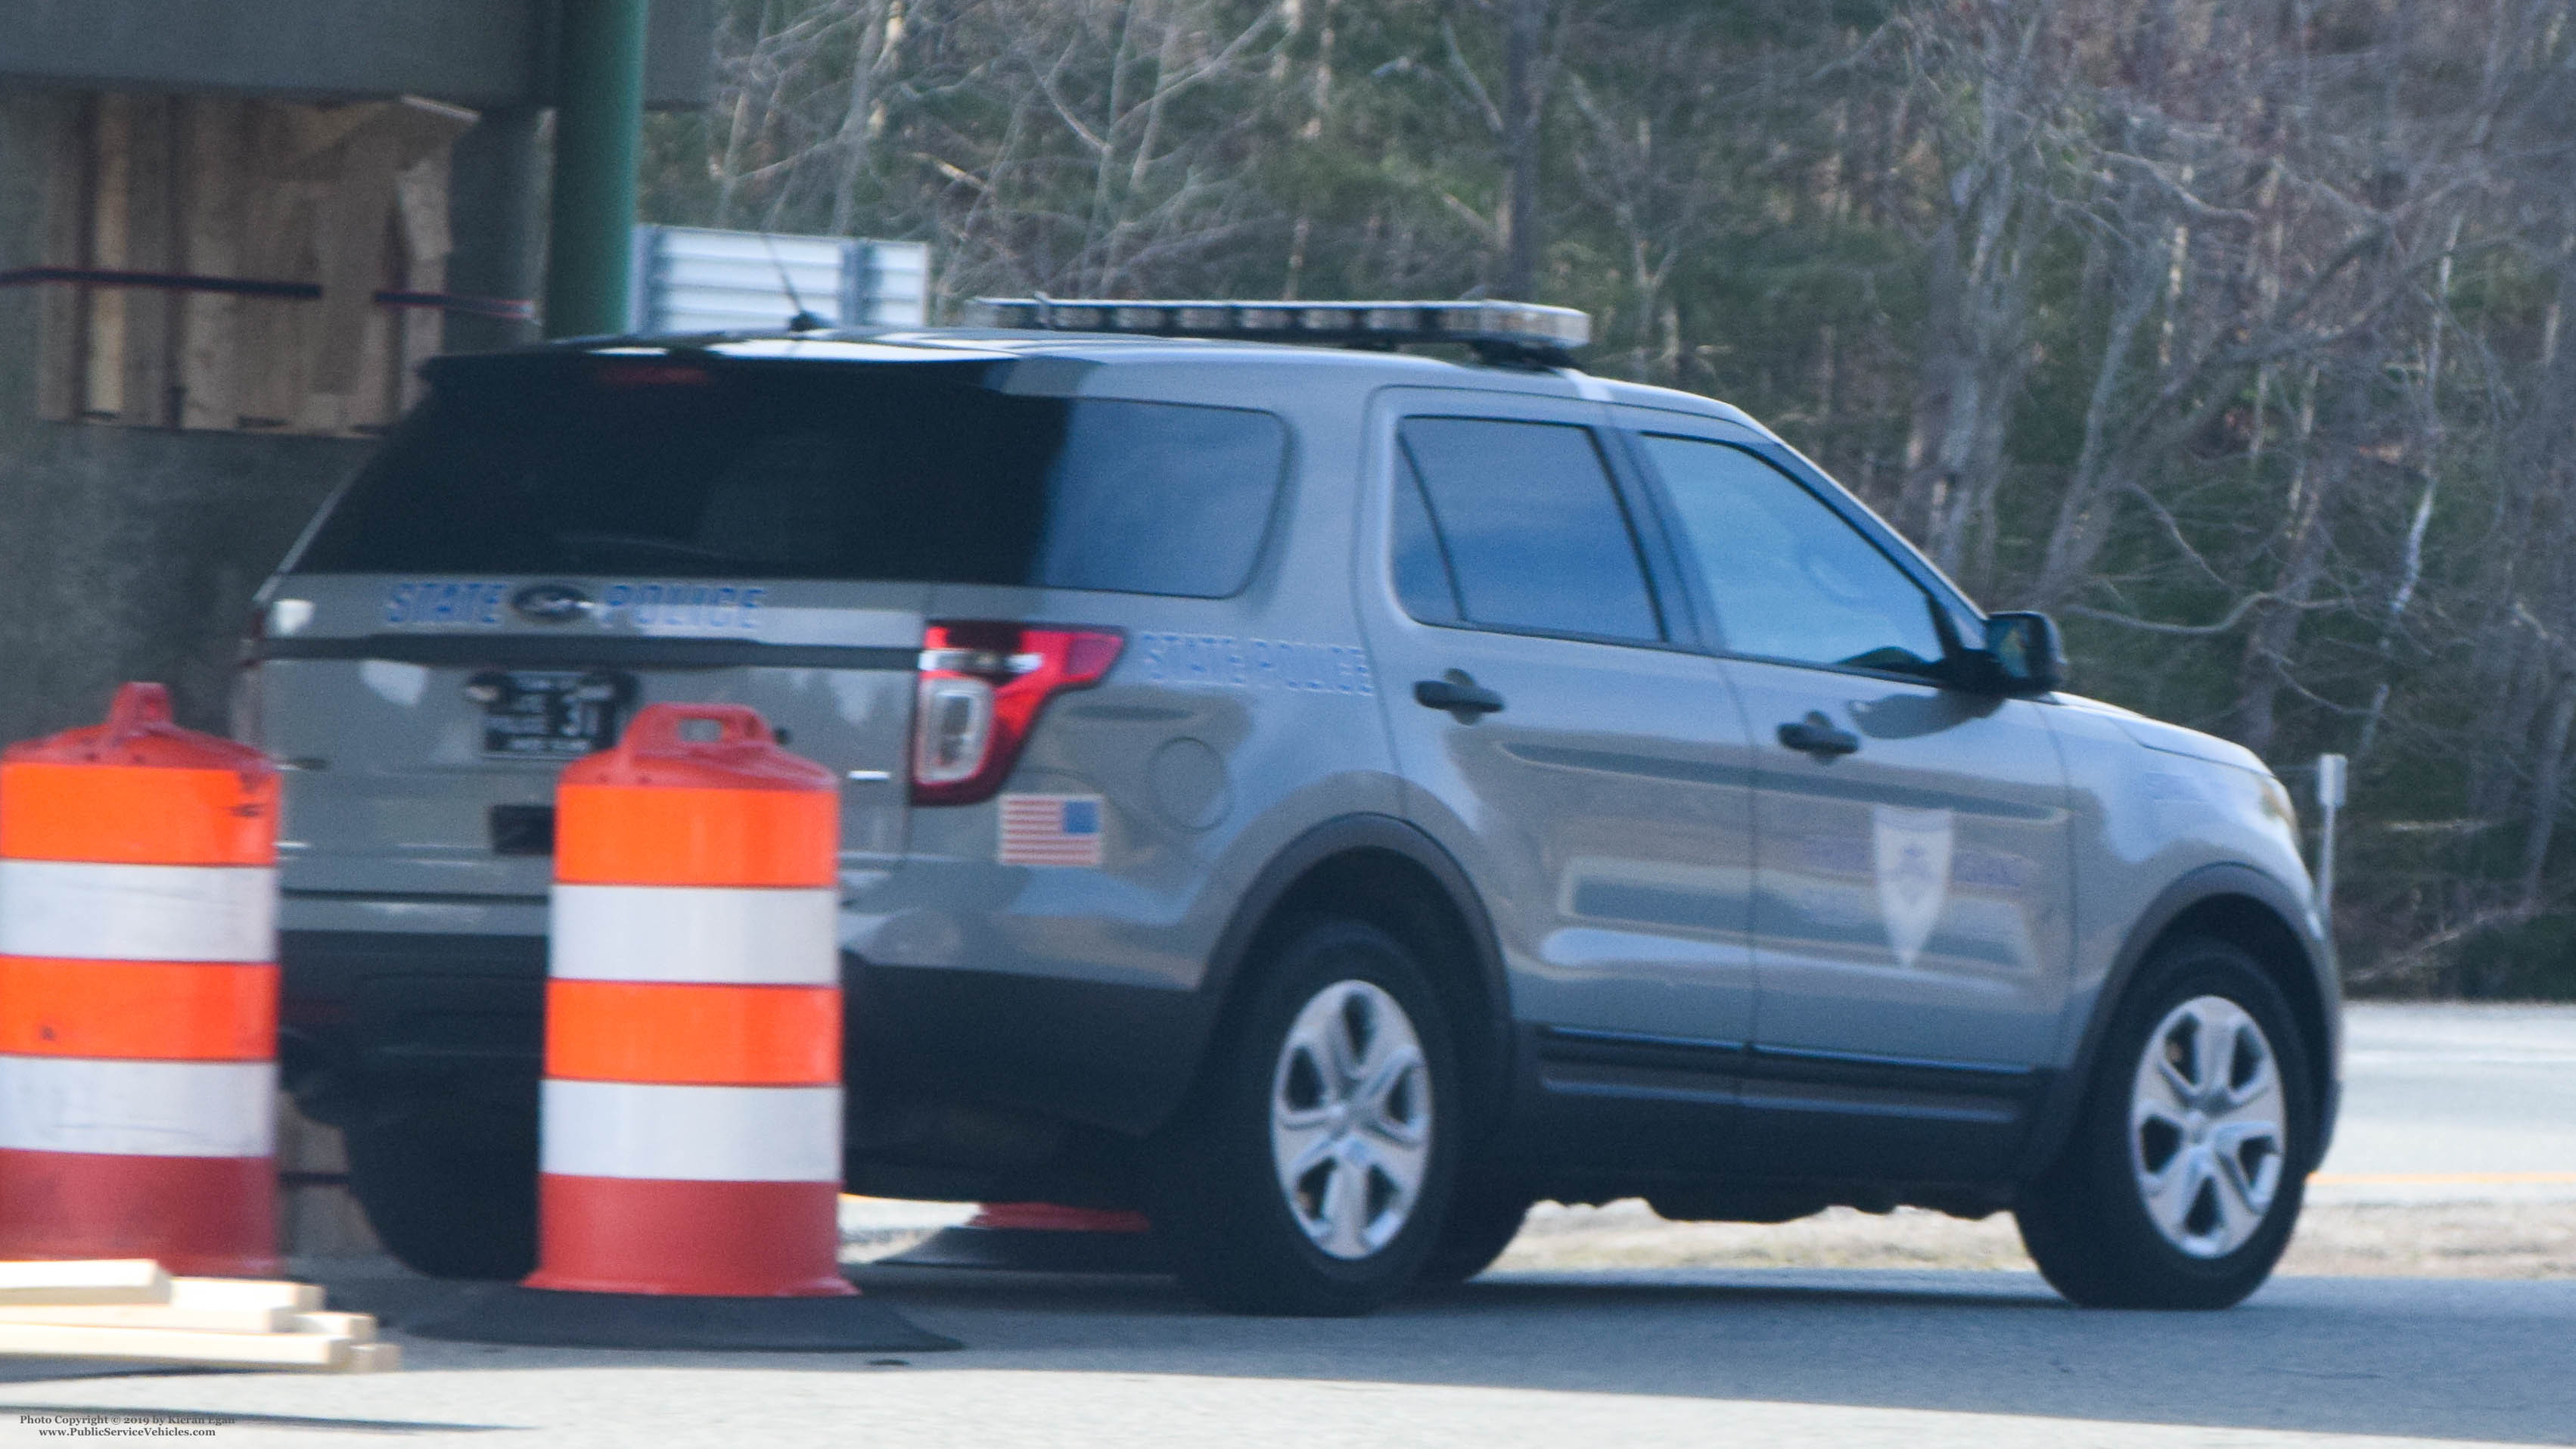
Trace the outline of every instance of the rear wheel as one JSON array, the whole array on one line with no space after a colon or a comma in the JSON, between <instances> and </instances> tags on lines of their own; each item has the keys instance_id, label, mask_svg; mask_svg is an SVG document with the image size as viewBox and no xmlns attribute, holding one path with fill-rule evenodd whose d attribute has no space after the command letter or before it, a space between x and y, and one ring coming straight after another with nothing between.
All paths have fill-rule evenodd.
<instances>
[{"instance_id":1,"label":"rear wheel","mask_svg":"<svg viewBox=\"0 0 2576 1449\"><path fill-rule=\"evenodd\" d=\"M1197 1101L1156 1147L1158 1210L1153 1214L1185 1285L1212 1305L1250 1314L1339 1315L1368 1312L1402 1291L1437 1240L1453 1176L1456 1098L1452 1045L1436 993L1409 950L1382 930L1358 921L1324 918L1282 932L1233 1032L1219 1045Z\"/></svg>"},{"instance_id":2,"label":"rear wheel","mask_svg":"<svg viewBox=\"0 0 2576 1449\"><path fill-rule=\"evenodd\" d=\"M499 1116L434 1113L398 1116L360 1123L347 1130L351 1188L388 1251L409 1268L435 1278L517 1279L532 1271L537 1250L536 1151L533 1133Z\"/></svg>"},{"instance_id":3,"label":"rear wheel","mask_svg":"<svg viewBox=\"0 0 2576 1449\"><path fill-rule=\"evenodd\" d=\"M2025 1190L2016 1210L2024 1242L2048 1281L2071 1300L2086 1306L2205 1309L2232 1306L2260 1287L2285 1249L2298 1214L2313 1141L2315 1112L2305 1046L2279 990L2246 952L2227 942L2202 938L2173 942L2148 963L2106 1038L2076 1132L2060 1161Z\"/></svg>"}]
</instances>

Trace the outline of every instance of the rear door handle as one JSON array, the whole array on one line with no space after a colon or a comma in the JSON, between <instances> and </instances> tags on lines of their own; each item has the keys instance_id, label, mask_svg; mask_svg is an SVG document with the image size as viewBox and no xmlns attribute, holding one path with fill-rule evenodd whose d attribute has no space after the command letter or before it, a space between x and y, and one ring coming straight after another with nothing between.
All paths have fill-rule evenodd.
<instances>
[{"instance_id":1,"label":"rear door handle","mask_svg":"<svg viewBox=\"0 0 2576 1449\"><path fill-rule=\"evenodd\" d=\"M1463 671L1452 669L1439 679L1416 681L1413 686L1413 696L1419 705L1449 712L1459 723L1472 723L1478 716L1503 710L1506 703L1498 693L1477 686L1472 677Z\"/></svg>"},{"instance_id":2,"label":"rear door handle","mask_svg":"<svg viewBox=\"0 0 2576 1449\"><path fill-rule=\"evenodd\" d=\"M1861 742L1857 735L1837 728L1822 712L1811 711L1804 720L1780 725L1776 733L1781 744L1789 749L1821 758L1852 754L1860 750Z\"/></svg>"}]
</instances>

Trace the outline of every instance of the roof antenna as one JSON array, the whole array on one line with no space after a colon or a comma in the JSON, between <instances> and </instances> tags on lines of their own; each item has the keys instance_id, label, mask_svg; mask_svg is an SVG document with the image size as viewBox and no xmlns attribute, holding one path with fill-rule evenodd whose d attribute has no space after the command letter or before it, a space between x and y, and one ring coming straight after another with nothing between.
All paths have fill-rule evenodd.
<instances>
[{"instance_id":1,"label":"roof antenna","mask_svg":"<svg viewBox=\"0 0 2576 1449\"><path fill-rule=\"evenodd\" d=\"M759 235L795 311L787 323L788 330L799 333L829 328L833 324L806 308L788 270L778 253L771 235L765 232Z\"/></svg>"}]
</instances>

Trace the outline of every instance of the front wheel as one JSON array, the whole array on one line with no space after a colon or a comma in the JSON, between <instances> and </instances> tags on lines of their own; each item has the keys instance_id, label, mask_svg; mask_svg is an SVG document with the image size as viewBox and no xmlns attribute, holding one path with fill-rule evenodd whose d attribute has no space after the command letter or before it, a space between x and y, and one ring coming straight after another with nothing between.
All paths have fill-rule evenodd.
<instances>
[{"instance_id":1,"label":"front wheel","mask_svg":"<svg viewBox=\"0 0 2576 1449\"><path fill-rule=\"evenodd\" d=\"M1455 1191L1441 1234L1418 1271L1415 1281L1430 1286L1453 1286L1467 1282L1485 1271L1508 1249L1520 1231L1534 1201L1526 1190L1497 1185L1469 1186L1462 1182Z\"/></svg>"},{"instance_id":2,"label":"front wheel","mask_svg":"<svg viewBox=\"0 0 2576 1449\"><path fill-rule=\"evenodd\" d=\"M2025 1189L2016 1211L2024 1242L2048 1282L2076 1304L2101 1307L2215 1309L2239 1303L2265 1281L2285 1249L2300 1208L2317 1117L2306 1049L2282 995L2248 953L2223 940L2187 939L2162 948L2142 971L2104 1044L2073 1138L2059 1162Z\"/></svg>"},{"instance_id":3,"label":"front wheel","mask_svg":"<svg viewBox=\"0 0 2576 1449\"><path fill-rule=\"evenodd\" d=\"M1197 1100L1155 1147L1157 1221L1184 1284L1212 1305L1249 1314L1342 1315L1369 1312L1405 1288L1438 1237L1454 1173L1457 1102L1453 1049L1437 995L1408 948L1363 922L1326 918L1282 932L1234 1029L1219 1044Z\"/></svg>"}]
</instances>

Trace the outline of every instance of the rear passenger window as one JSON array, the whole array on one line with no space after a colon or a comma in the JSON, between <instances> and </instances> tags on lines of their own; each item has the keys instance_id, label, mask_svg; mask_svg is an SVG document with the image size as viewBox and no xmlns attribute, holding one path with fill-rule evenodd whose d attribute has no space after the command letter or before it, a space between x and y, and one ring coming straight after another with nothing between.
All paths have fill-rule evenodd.
<instances>
[{"instance_id":1,"label":"rear passenger window","mask_svg":"<svg viewBox=\"0 0 2576 1449\"><path fill-rule=\"evenodd\" d=\"M1655 641L1663 637L1630 526L1590 430L1576 426L1473 419L1415 418L1401 425L1402 446L1420 483L1431 526L1451 571L1457 605L1467 623L1501 629L1633 641ZM1402 548L1401 501L1397 537ZM1405 559L1399 551L1399 585Z\"/></svg>"}]
</instances>

